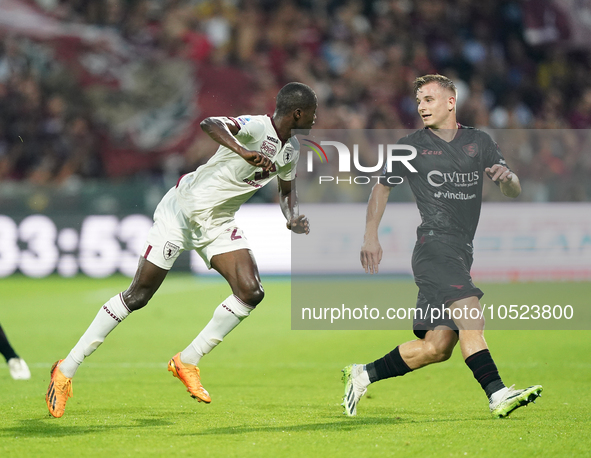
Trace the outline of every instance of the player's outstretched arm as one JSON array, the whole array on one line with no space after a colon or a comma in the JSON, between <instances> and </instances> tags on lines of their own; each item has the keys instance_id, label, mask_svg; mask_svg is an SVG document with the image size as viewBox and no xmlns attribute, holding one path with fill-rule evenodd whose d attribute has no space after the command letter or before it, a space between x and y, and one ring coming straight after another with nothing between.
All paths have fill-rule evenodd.
<instances>
[{"instance_id":1,"label":"player's outstretched arm","mask_svg":"<svg viewBox=\"0 0 591 458\"><path fill-rule=\"evenodd\" d=\"M289 230L299 234L303 233L308 234L310 230L308 218L304 215L299 215L299 208L295 184L295 180L289 181L284 181L278 177L278 183L280 199L280 207L287 221L286 225Z\"/></svg>"},{"instance_id":2,"label":"player's outstretched arm","mask_svg":"<svg viewBox=\"0 0 591 458\"><path fill-rule=\"evenodd\" d=\"M378 183L373 188L368 203L366 218L366 223L364 239L360 255L361 263L366 273L374 274L378 272L378 266L381 261L383 252L378 239L378 228L386 206L391 189L392 188Z\"/></svg>"},{"instance_id":3,"label":"player's outstretched arm","mask_svg":"<svg viewBox=\"0 0 591 458\"><path fill-rule=\"evenodd\" d=\"M521 188L519 180L516 174L507 168L507 167L500 164L494 164L493 166L485 169L486 172L493 182L497 182L503 194L508 197L514 198L518 197L521 192Z\"/></svg>"},{"instance_id":4,"label":"player's outstretched arm","mask_svg":"<svg viewBox=\"0 0 591 458\"><path fill-rule=\"evenodd\" d=\"M217 117L210 117L203 120L200 124L202 130L210 136L213 140L238 154L248 163L256 167L261 167L265 170L270 170L272 166L272 162L265 156L256 151L251 151L245 148L234 136L241 130L234 122L227 118Z\"/></svg>"}]
</instances>

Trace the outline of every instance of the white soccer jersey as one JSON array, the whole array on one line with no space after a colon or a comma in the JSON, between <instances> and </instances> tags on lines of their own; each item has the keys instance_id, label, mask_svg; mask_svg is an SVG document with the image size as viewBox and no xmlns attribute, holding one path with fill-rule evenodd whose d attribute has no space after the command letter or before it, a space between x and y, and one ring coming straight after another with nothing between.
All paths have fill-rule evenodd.
<instances>
[{"instance_id":1,"label":"white soccer jersey","mask_svg":"<svg viewBox=\"0 0 591 458\"><path fill-rule=\"evenodd\" d=\"M176 191L177 198L184 214L208 232L220 228L233 220L236 211L260 188L266 185L276 176L287 182L295 179L297 162L299 157L299 143L294 136L283 144L279 137L271 117L265 116L241 116L237 118L230 118L240 129L236 137L248 150L257 151L269 158L274 166L270 172L266 172L260 167L252 166L237 154L224 146L220 146L213 157L205 164L181 179Z\"/></svg>"}]
</instances>

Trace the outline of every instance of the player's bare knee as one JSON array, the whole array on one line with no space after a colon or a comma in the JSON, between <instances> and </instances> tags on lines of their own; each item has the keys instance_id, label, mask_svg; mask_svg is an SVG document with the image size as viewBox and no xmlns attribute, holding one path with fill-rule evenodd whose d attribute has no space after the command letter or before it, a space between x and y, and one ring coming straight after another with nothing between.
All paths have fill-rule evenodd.
<instances>
[{"instance_id":1,"label":"player's bare knee","mask_svg":"<svg viewBox=\"0 0 591 458\"><path fill-rule=\"evenodd\" d=\"M424 351L429 360L434 363L448 360L453 352L453 346L446 345L441 343L436 343L425 341Z\"/></svg>"},{"instance_id":2,"label":"player's bare knee","mask_svg":"<svg viewBox=\"0 0 591 458\"><path fill-rule=\"evenodd\" d=\"M483 331L485 327L485 319L483 318L479 318L476 323L476 329Z\"/></svg>"},{"instance_id":3,"label":"player's bare knee","mask_svg":"<svg viewBox=\"0 0 591 458\"><path fill-rule=\"evenodd\" d=\"M477 319L473 319L467 320L458 326L460 329L478 331L483 331L485 326L485 322L484 318L475 318Z\"/></svg>"},{"instance_id":4,"label":"player's bare knee","mask_svg":"<svg viewBox=\"0 0 591 458\"><path fill-rule=\"evenodd\" d=\"M238 297L244 302L250 306L255 307L263 300L264 296L264 290L261 284L257 281L243 286Z\"/></svg>"},{"instance_id":5,"label":"player's bare knee","mask_svg":"<svg viewBox=\"0 0 591 458\"><path fill-rule=\"evenodd\" d=\"M448 360L451 356L453 353L453 347L447 346L444 347L440 347L439 346L437 356L438 354L438 362L442 362Z\"/></svg>"},{"instance_id":6,"label":"player's bare knee","mask_svg":"<svg viewBox=\"0 0 591 458\"><path fill-rule=\"evenodd\" d=\"M485 322L484 317L477 316L476 317L477 313L474 313L472 309L459 318L454 316L454 322L459 330L473 330L480 331L484 330ZM481 312L477 311L478 314Z\"/></svg>"},{"instance_id":7,"label":"player's bare knee","mask_svg":"<svg viewBox=\"0 0 591 458\"><path fill-rule=\"evenodd\" d=\"M151 291L145 290L143 289L138 291L125 291L123 294L123 298L127 307L128 307L130 311L135 311L140 309L147 305L153 294Z\"/></svg>"}]
</instances>

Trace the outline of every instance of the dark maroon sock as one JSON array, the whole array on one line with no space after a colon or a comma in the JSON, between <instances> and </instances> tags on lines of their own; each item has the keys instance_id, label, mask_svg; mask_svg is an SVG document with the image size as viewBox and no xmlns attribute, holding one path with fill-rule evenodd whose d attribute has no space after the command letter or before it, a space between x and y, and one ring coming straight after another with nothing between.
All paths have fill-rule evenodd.
<instances>
[{"instance_id":1,"label":"dark maroon sock","mask_svg":"<svg viewBox=\"0 0 591 458\"><path fill-rule=\"evenodd\" d=\"M4 356L7 361L12 358L18 357L14 350L10 344L2 328L0 326L0 353Z\"/></svg>"},{"instance_id":2,"label":"dark maroon sock","mask_svg":"<svg viewBox=\"0 0 591 458\"><path fill-rule=\"evenodd\" d=\"M396 347L394 350L383 357L373 362L366 365L366 369L368 373L369 378L372 383L376 381L398 376L402 376L412 371L407 365L402 358L399 351L399 347Z\"/></svg>"},{"instance_id":3,"label":"dark maroon sock","mask_svg":"<svg viewBox=\"0 0 591 458\"><path fill-rule=\"evenodd\" d=\"M490 398L493 393L505 387L505 386L500 377L496 366L492 358L488 349L484 349L466 358L465 362L472 371L475 378L481 385L486 394Z\"/></svg>"}]
</instances>

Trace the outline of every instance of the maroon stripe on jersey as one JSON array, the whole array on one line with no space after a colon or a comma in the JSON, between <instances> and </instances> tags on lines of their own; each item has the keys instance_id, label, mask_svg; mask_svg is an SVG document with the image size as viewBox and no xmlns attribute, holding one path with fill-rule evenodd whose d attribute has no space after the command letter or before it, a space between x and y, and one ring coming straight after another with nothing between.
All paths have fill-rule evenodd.
<instances>
[{"instance_id":1,"label":"maroon stripe on jersey","mask_svg":"<svg viewBox=\"0 0 591 458\"><path fill-rule=\"evenodd\" d=\"M284 146L288 139L283 139L279 133L278 129L276 125L272 116L268 114L266 115L270 118L272 125L276 132L278 137L282 143L282 147Z\"/></svg>"},{"instance_id":2,"label":"maroon stripe on jersey","mask_svg":"<svg viewBox=\"0 0 591 458\"><path fill-rule=\"evenodd\" d=\"M148 246L145 253L143 257L145 258L143 259L147 259L147 258L152 249L152 247L153 246L149 245Z\"/></svg>"},{"instance_id":3,"label":"maroon stripe on jersey","mask_svg":"<svg viewBox=\"0 0 591 458\"><path fill-rule=\"evenodd\" d=\"M188 174L182 174L184 175L180 176L176 184L176 188L178 188L179 185L181 180L182 180L183 177L187 175Z\"/></svg>"},{"instance_id":4,"label":"maroon stripe on jersey","mask_svg":"<svg viewBox=\"0 0 591 458\"><path fill-rule=\"evenodd\" d=\"M230 119L235 125L238 129L239 130L241 130L241 126L239 124L236 120L235 118L229 117L227 118Z\"/></svg>"}]
</instances>

